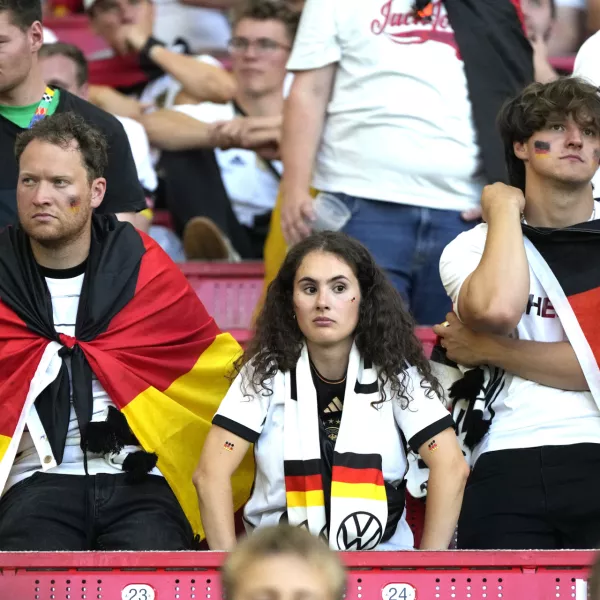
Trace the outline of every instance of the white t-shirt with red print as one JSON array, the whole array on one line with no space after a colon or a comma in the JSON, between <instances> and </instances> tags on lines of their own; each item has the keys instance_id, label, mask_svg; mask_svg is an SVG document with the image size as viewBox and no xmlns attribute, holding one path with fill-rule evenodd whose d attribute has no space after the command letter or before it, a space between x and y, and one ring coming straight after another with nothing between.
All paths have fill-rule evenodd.
<instances>
[{"instance_id":1,"label":"white t-shirt with red print","mask_svg":"<svg viewBox=\"0 0 600 600\"><path fill-rule=\"evenodd\" d=\"M315 167L313 185L320 190L345 193L371 199L439 209L464 210L479 204L483 180L478 177L479 155L464 67L445 8L441 0L434 0L432 20L428 23L417 22L413 15L414 0L307 0L288 67L292 71L317 69L338 62L332 97L328 105L325 127Z\"/></svg>"}]
</instances>

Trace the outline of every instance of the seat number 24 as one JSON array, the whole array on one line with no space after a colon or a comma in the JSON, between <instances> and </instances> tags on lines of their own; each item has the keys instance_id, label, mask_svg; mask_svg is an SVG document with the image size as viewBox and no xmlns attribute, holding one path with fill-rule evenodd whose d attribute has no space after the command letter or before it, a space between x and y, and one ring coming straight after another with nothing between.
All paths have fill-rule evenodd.
<instances>
[{"instance_id":1,"label":"seat number 24","mask_svg":"<svg viewBox=\"0 0 600 600\"><path fill-rule=\"evenodd\" d=\"M382 591L382 600L417 600L416 590L412 585L404 583L392 583L384 587Z\"/></svg>"}]
</instances>

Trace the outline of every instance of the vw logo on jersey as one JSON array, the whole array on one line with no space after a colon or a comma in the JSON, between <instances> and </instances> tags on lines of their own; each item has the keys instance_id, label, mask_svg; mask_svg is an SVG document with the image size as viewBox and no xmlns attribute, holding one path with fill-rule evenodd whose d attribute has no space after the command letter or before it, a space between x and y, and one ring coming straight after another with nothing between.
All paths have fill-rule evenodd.
<instances>
[{"instance_id":1,"label":"vw logo on jersey","mask_svg":"<svg viewBox=\"0 0 600 600\"><path fill-rule=\"evenodd\" d=\"M361 511L348 515L342 522L338 530L337 537L337 545L340 550L372 550L378 545L383 535L383 527L379 520L371 513Z\"/></svg>"}]
</instances>

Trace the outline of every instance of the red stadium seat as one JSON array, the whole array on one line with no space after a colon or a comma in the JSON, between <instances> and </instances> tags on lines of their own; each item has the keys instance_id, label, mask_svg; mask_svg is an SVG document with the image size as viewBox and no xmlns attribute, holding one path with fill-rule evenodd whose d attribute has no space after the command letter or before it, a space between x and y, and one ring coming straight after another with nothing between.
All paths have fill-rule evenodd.
<instances>
[{"instance_id":1,"label":"red stadium seat","mask_svg":"<svg viewBox=\"0 0 600 600\"><path fill-rule=\"evenodd\" d=\"M222 330L228 331L242 344L246 343L251 337L252 320L256 306L262 293L264 270L263 262L222 263L210 262L190 262L181 264L181 269L209 312ZM426 355L429 356L437 338L430 327L418 327L416 333L423 344Z\"/></svg>"},{"instance_id":2,"label":"red stadium seat","mask_svg":"<svg viewBox=\"0 0 600 600\"><path fill-rule=\"evenodd\" d=\"M211 315L222 330L228 331L243 345L252 337L251 327L253 314L262 292L264 272L263 262L223 263L199 263L182 263L181 269Z\"/></svg>"},{"instance_id":3,"label":"red stadium seat","mask_svg":"<svg viewBox=\"0 0 600 600\"><path fill-rule=\"evenodd\" d=\"M346 600L576 600L586 600L585 579L594 556L593 552L408 552L344 553L343 557L349 569L349 576ZM0 553L0 598L6 600L219 600L221 596L218 569L224 558L223 554L207 552L151 553L118 552L113 553Z\"/></svg>"},{"instance_id":4,"label":"red stadium seat","mask_svg":"<svg viewBox=\"0 0 600 600\"><path fill-rule=\"evenodd\" d=\"M84 14L72 14L61 17L52 17L44 19L44 26L55 33L59 41L72 44L80 48L86 57L100 50L107 48L106 43L99 37L94 34L89 24L88 17Z\"/></svg>"}]
</instances>

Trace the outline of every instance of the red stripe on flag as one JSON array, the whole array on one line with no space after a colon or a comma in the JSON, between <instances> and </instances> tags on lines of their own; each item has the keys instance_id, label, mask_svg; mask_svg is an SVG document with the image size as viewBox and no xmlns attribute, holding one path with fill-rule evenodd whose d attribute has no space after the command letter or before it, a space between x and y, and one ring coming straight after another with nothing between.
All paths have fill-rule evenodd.
<instances>
[{"instance_id":1,"label":"red stripe on flag","mask_svg":"<svg viewBox=\"0 0 600 600\"><path fill-rule=\"evenodd\" d=\"M381 471L377 469L367 468L369 469L356 469L348 467L334 466L332 473L332 479L337 482L363 484L361 483L372 483L378 485L384 485L383 475Z\"/></svg>"},{"instance_id":2,"label":"red stripe on flag","mask_svg":"<svg viewBox=\"0 0 600 600\"><path fill-rule=\"evenodd\" d=\"M0 302L0 419L0 434L9 437L13 435L23 408L30 384L36 371L44 351L50 340L41 337L27 328L24 322L7 306Z\"/></svg>"},{"instance_id":3,"label":"red stripe on flag","mask_svg":"<svg viewBox=\"0 0 600 600\"><path fill-rule=\"evenodd\" d=\"M148 388L148 380L158 391L164 391L177 379L191 370L202 354L213 342L220 331L181 271L151 238L141 234L146 250L141 263L135 296L112 320L108 330L89 343L81 342L81 346L94 372L111 397L127 398L131 400ZM119 390L109 390L115 375L119 370L119 363L126 365L130 376L117 383Z\"/></svg>"},{"instance_id":4,"label":"red stripe on flag","mask_svg":"<svg viewBox=\"0 0 600 600\"><path fill-rule=\"evenodd\" d=\"M598 308L600 305L600 287L567 297L575 314L583 332L591 348L597 363L600 367L600 319L598 319Z\"/></svg>"},{"instance_id":5,"label":"red stripe on flag","mask_svg":"<svg viewBox=\"0 0 600 600\"><path fill-rule=\"evenodd\" d=\"M316 475L302 476L285 476L285 487L287 492L304 492L318 490L322 489L322 476L319 474Z\"/></svg>"},{"instance_id":6,"label":"red stripe on flag","mask_svg":"<svg viewBox=\"0 0 600 600\"><path fill-rule=\"evenodd\" d=\"M515 8L524 32L526 33L525 19L524 16L521 4L521 0L511 0L511 2Z\"/></svg>"}]
</instances>

